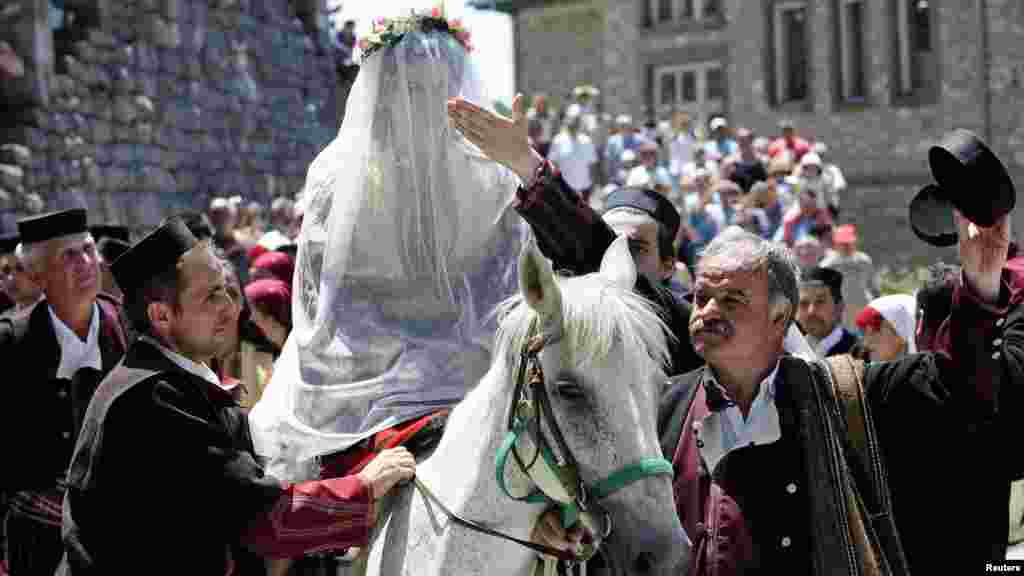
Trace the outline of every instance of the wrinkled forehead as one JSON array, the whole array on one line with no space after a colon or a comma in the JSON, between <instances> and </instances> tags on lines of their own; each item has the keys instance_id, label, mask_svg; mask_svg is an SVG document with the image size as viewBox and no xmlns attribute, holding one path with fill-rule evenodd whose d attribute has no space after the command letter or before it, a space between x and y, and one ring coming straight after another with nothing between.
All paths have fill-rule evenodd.
<instances>
[{"instance_id":1,"label":"wrinkled forehead","mask_svg":"<svg viewBox=\"0 0 1024 576\"><path fill-rule=\"evenodd\" d=\"M746 289L755 291L759 288L767 289L768 276L764 267L754 267L745 262L742 253L731 256L715 256L702 259L698 265L695 283L695 289L711 289L715 290L728 289Z\"/></svg>"}]
</instances>

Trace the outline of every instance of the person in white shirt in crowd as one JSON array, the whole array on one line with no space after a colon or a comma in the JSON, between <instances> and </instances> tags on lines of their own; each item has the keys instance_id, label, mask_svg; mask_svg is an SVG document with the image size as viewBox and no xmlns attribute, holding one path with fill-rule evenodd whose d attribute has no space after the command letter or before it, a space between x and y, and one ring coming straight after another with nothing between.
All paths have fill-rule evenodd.
<instances>
[{"instance_id":1,"label":"person in white shirt in crowd","mask_svg":"<svg viewBox=\"0 0 1024 576\"><path fill-rule=\"evenodd\" d=\"M827 176L824 172L822 159L817 153L809 152L801 158L798 167L798 178L807 186L817 191L818 195L817 199L819 208L829 210L833 218L837 217L840 207L840 200L837 190L834 188L832 178Z\"/></svg>"},{"instance_id":2,"label":"person in white shirt in crowd","mask_svg":"<svg viewBox=\"0 0 1024 576\"><path fill-rule=\"evenodd\" d=\"M822 142L815 142L812 147L812 152L818 155L821 160L821 165L823 176L829 182L837 197L841 198L848 186L848 184L843 173L838 165L830 161L828 154L828 148L826 144Z\"/></svg>"},{"instance_id":3,"label":"person in white shirt in crowd","mask_svg":"<svg viewBox=\"0 0 1024 576\"><path fill-rule=\"evenodd\" d=\"M694 153L697 143L692 131L690 116L684 112L678 112L673 116L672 123L673 134L669 142L669 173L677 183L682 175L684 166L693 162L694 158Z\"/></svg>"},{"instance_id":4,"label":"person in white shirt in crowd","mask_svg":"<svg viewBox=\"0 0 1024 576\"><path fill-rule=\"evenodd\" d=\"M701 174L709 176L719 174L719 166L717 161L708 158L704 147L697 145L693 151L693 161L684 164L681 171L680 180L681 186L684 192L692 192L695 179Z\"/></svg>"},{"instance_id":5,"label":"person in white shirt in crowd","mask_svg":"<svg viewBox=\"0 0 1024 576\"><path fill-rule=\"evenodd\" d=\"M604 151L606 177L609 181L614 178L622 168L620 162L623 152L628 151L634 151L639 147L640 139L636 132L631 115L622 114L615 118L615 133L608 138Z\"/></svg>"},{"instance_id":6,"label":"person in white shirt in crowd","mask_svg":"<svg viewBox=\"0 0 1024 576\"><path fill-rule=\"evenodd\" d=\"M282 196L274 200L271 205L269 225L266 231L257 243L270 251L274 251L285 245L292 244L290 233L294 223L295 205L292 199Z\"/></svg>"},{"instance_id":7,"label":"person in white shirt in crowd","mask_svg":"<svg viewBox=\"0 0 1024 576\"><path fill-rule=\"evenodd\" d=\"M705 142L704 147L708 158L720 162L723 158L734 155L738 152L738 144L732 137L727 120L721 116L717 116L709 121L709 139Z\"/></svg>"},{"instance_id":8,"label":"person in white shirt in crowd","mask_svg":"<svg viewBox=\"0 0 1024 576\"><path fill-rule=\"evenodd\" d=\"M530 134L538 153L542 156L547 156L551 142L557 132L558 121L557 116L548 109L547 100L547 94L539 93L534 96L532 105L527 111L527 116Z\"/></svg>"},{"instance_id":9,"label":"person in white shirt in crowd","mask_svg":"<svg viewBox=\"0 0 1024 576\"><path fill-rule=\"evenodd\" d=\"M575 101L580 107L580 127L582 131L592 138L595 138L600 129L600 121L595 102L600 94L600 90L593 86L589 85L575 87L573 94Z\"/></svg>"},{"instance_id":10,"label":"person in white shirt in crowd","mask_svg":"<svg viewBox=\"0 0 1024 576\"><path fill-rule=\"evenodd\" d=\"M654 141L644 140L638 149L637 154L640 163L630 171L627 181L635 183L626 185L649 187L667 197L672 193L672 182L668 170L663 166L658 165L658 146Z\"/></svg>"},{"instance_id":11,"label":"person in white shirt in crowd","mask_svg":"<svg viewBox=\"0 0 1024 576\"><path fill-rule=\"evenodd\" d=\"M869 302L880 295L880 288L876 271L870 256L858 249L858 236L856 226L852 224L845 224L834 229L832 236L833 249L827 253L820 263L822 267L834 269L842 273L844 278L843 289L843 298L847 305L844 322L851 326L855 324L857 313Z\"/></svg>"},{"instance_id":12,"label":"person in white shirt in crowd","mask_svg":"<svg viewBox=\"0 0 1024 576\"><path fill-rule=\"evenodd\" d=\"M553 140L548 157L559 169L565 181L585 202L589 202L591 193L597 179L598 156L591 138L581 130L582 109L577 103L567 107L563 129Z\"/></svg>"}]
</instances>

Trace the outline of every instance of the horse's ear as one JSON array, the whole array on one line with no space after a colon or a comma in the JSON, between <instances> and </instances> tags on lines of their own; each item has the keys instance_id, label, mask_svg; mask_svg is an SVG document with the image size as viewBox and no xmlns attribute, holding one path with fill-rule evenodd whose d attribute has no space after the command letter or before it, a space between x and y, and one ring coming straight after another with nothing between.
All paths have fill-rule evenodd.
<instances>
[{"instance_id":1,"label":"horse's ear","mask_svg":"<svg viewBox=\"0 0 1024 576\"><path fill-rule=\"evenodd\" d=\"M560 290L555 280L555 276L551 266L547 259L542 255L537 247L534 239L531 235L524 246L519 259L519 280L521 292L527 304L543 318L545 322L553 320L561 313L561 299Z\"/></svg>"},{"instance_id":2,"label":"horse's ear","mask_svg":"<svg viewBox=\"0 0 1024 576\"><path fill-rule=\"evenodd\" d=\"M603 256L600 268L600 274L625 290L633 290L637 280L637 272L635 262L629 248L627 236L619 236L610 245Z\"/></svg>"}]
</instances>

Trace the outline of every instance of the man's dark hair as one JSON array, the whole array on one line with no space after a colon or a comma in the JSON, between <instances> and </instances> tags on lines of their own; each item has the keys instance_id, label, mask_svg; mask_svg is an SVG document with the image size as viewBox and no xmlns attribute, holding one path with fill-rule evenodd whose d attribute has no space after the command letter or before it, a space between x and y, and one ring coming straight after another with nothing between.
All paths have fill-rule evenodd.
<instances>
[{"instance_id":1,"label":"man's dark hair","mask_svg":"<svg viewBox=\"0 0 1024 576\"><path fill-rule=\"evenodd\" d=\"M149 320L148 313L149 305L156 302L168 303L176 309L181 305L179 297L183 282L176 265L149 279L143 286L138 289L124 295L124 313L134 331L139 335L147 335L151 337L156 337Z\"/></svg>"}]
</instances>

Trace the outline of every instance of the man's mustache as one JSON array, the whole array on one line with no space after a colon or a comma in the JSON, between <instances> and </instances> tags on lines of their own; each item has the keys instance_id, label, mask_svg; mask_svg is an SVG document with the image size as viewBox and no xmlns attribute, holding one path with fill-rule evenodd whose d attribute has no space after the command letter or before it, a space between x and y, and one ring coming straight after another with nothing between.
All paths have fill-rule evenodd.
<instances>
[{"instance_id":1,"label":"man's mustache","mask_svg":"<svg viewBox=\"0 0 1024 576\"><path fill-rule=\"evenodd\" d=\"M694 318L690 324L690 331L692 335L707 334L711 334L723 337L730 337L733 333L733 329L732 324L724 320L717 319L705 320L701 318Z\"/></svg>"}]
</instances>

